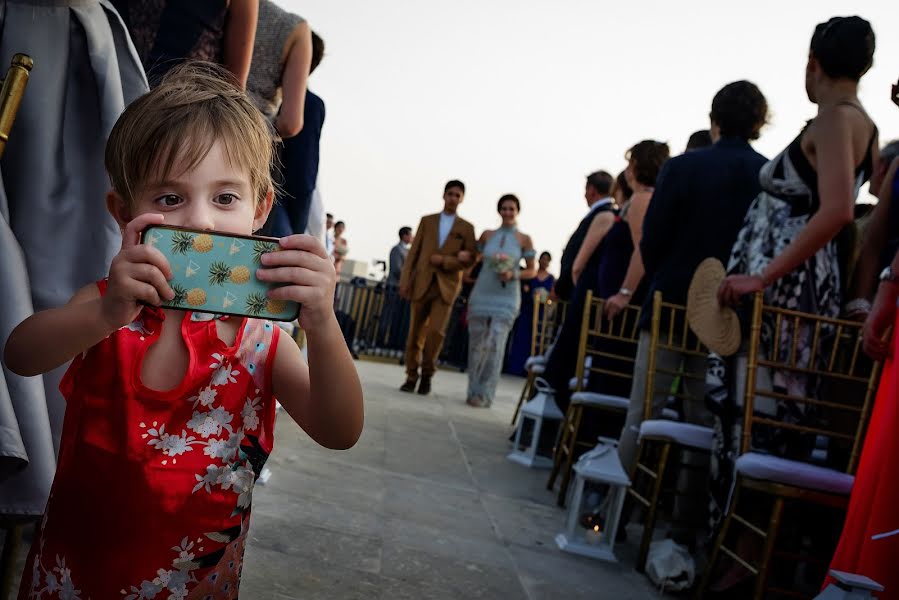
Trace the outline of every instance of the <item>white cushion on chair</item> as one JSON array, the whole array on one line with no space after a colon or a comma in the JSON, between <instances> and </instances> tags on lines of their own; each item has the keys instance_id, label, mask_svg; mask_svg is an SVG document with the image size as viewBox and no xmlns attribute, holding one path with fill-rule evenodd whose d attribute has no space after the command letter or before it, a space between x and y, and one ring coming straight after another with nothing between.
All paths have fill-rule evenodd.
<instances>
[{"instance_id":1,"label":"white cushion on chair","mask_svg":"<svg viewBox=\"0 0 899 600\"><path fill-rule=\"evenodd\" d=\"M528 368L528 371L536 375L542 375L545 370L545 363L535 363Z\"/></svg>"},{"instance_id":2,"label":"white cushion on chair","mask_svg":"<svg viewBox=\"0 0 899 600\"><path fill-rule=\"evenodd\" d=\"M629 399L623 397L593 392L582 391L572 394L571 398L571 402L588 406L593 406L617 409L627 411L629 404Z\"/></svg>"},{"instance_id":3,"label":"white cushion on chair","mask_svg":"<svg viewBox=\"0 0 899 600\"><path fill-rule=\"evenodd\" d=\"M838 471L801 462L753 452L749 452L739 457L736 462L736 469L738 473L750 478L769 481L819 491L840 494L846 496L850 495L854 482L854 477Z\"/></svg>"},{"instance_id":4,"label":"white cushion on chair","mask_svg":"<svg viewBox=\"0 0 899 600\"><path fill-rule=\"evenodd\" d=\"M662 418L668 420L677 421L680 416L676 410L669 408L663 408L662 413Z\"/></svg>"},{"instance_id":5,"label":"white cushion on chair","mask_svg":"<svg viewBox=\"0 0 899 600\"><path fill-rule=\"evenodd\" d=\"M669 439L679 444L703 450L711 450L713 430L707 427L663 419L645 420L640 427L640 438L647 437Z\"/></svg>"},{"instance_id":6,"label":"white cushion on chair","mask_svg":"<svg viewBox=\"0 0 899 600\"><path fill-rule=\"evenodd\" d=\"M569 390L574 391L577 386L577 377L572 377L569 381L568 386ZM588 378L585 374L582 384L582 387L587 387L588 383Z\"/></svg>"},{"instance_id":7,"label":"white cushion on chair","mask_svg":"<svg viewBox=\"0 0 899 600\"><path fill-rule=\"evenodd\" d=\"M524 366L526 370L530 370L533 366L538 364L545 365L548 357L541 355L537 355L529 357L526 361Z\"/></svg>"}]
</instances>

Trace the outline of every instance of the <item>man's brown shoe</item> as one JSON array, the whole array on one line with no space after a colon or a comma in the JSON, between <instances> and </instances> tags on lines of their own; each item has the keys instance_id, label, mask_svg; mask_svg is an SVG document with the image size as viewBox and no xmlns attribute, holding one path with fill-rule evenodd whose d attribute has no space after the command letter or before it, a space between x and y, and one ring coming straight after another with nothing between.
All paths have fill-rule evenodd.
<instances>
[{"instance_id":1,"label":"man's brown shoe","mask_svg":"<svg viewBox=\"0 0 899 600\"><path fill-rule=\"evenodd\" d=\"M422 395L426 395L430 393L431 389L431 381L429 377L422 377L422 378L419 384L418 390L418 394Z\"/></svg>"},{"instance_id":2,"label":"man's brown shoe","mask_svg":"<svg viewBox=\"0 0 899 600\"><path fill-rule=\"evenodd\" d=\"M399 389L404 392L411 393L415 391L416 383L416 379L407 379L406 381Z\"/></svg>"}]
</instances>

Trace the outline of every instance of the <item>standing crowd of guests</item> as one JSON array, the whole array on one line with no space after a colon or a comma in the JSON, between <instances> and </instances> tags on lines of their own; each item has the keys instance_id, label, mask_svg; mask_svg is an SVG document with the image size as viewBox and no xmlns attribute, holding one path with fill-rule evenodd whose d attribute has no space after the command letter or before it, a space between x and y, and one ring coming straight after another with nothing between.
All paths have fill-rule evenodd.
<instances>
[{"instance_id":1,"label":"standing crowd of guests","mask_svg":"<svg viewBox=\"0 0 899 600\"><path fill-rule=\"evenodd\" d=\"M889 143L881 152L877 126L858 98L858 83L872 65L876 38L868 21L856 16L832 18L814 28L805 73L805 89L818 112L781 153L769 160L751 147L768 121L768 102L760 89L748 80L726 84L711 101L710 128L692 135L686 152L672 158L666 142L641 140L626 151L627 169L616 177L602 170L587 176L584 195L589 209L561 255L559 277L551 284L553 297L570 302L563 325L546 359L543 376L554 389L558 405L565 412L576 359L586 292L604 300L605 318L614 319L627 304L642 306L633 382L627 390L609 389L609 381L589 381L592 390L629 397L629 406L617 449L626 471L634 465L640 424L643 419L653 295L659 291L667 302L685 305L690 281L699 263L711 256L722 262L728 274L717 293L721 306L745 307L750 296L761 291L766 305L818 315L865 320L864 346L873 359L887 358L892 346L884 334L896 318L899 275L897 146ZM453 180L446 185L444 212L422 218L402 271L399 292L412 301L412 325L406 349L407 378L401 389L411 393L419 380L418 393L428 393L452 300L460 290L464 271L482 262L469 301L469 406L488 407L492 402L507 337L522 305L517 279L533 282L538 275L532 239L515 228L521 202L511 193L499 199L500 226L475 239L473 226L456 215L466 188ZM874 533L899 530L892 507L899 499L899 484L882 482L883 471L899 454L893 435L897 419L892 362L887 363L834 568L871 576L896 594L899 578L889 561L899 550L899 534L872 542ZM685 380L691 399L681 408L685 422L714 427L711 512L714 525L723 513L732 487L742 427L734 378L745 376L719 357L701 358L663 351L655 359L675 370L686 361L700 361L709 374L706 382ZM773 372L774 385L784 396L765 408L773 419L813 425L817 414L785 398L816 396L813 378ZM794 458L813 449L778 436L753 440L756 448L769 454ZM879 205L860 223L855 222L857 196L867 182ZM806 353L815 342L810 334L781 330L781 345ZM711 586L719 592L737 585L750 574L736 563ZM597 423L587 423L583 435L595 440ZM664 397L648 412L660 416ZM544 264L540 282L550 279ZM527 356L518 349L516 366ZM891 97L899 105L895 85ZM773 333L774 322L762 326Z\"/></svg>"}]
</instances>

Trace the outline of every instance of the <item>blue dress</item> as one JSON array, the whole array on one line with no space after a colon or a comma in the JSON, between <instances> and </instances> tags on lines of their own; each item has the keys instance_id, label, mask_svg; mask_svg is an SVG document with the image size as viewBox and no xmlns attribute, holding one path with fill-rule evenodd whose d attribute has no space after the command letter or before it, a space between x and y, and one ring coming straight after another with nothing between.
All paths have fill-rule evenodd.
<instances>
[{"instance_id":1,"label":"blue dress","mask_svg":"<svg viewBox=\"0 0 899 600\"><path fill-rule=\"evenodd\" d=\"M521 288L522 301L520 313L513 328L512 339L506 361L505 372L521 376L526 376L525 363L531 352L531 345L533 334L532 330L534 307L534 296L538 289L544 289L548 294L555 282L555 277L550 274L542 281L536 278L531 279L522 283Z\"/></svg>"},{"instance_id":2,"label":"blue dress","mask_svg":"<svg viewBox=\"0 0 899 600\"><path fill-rule=\"evenodd\" d=\"M502 367L508 335L519 312L521 303L520 287L514 279L504 283L499 276L499 270L512 270L517 277L522 259L534 257L533 249L524 250L518 241L516 229L501 227L487 240L482 249L483 265L473 288L468 305L469 347L468 366L468 399L478 406L490 406ZM506 265L498 264L501 255Z\"/></svg>"}]
</instances>

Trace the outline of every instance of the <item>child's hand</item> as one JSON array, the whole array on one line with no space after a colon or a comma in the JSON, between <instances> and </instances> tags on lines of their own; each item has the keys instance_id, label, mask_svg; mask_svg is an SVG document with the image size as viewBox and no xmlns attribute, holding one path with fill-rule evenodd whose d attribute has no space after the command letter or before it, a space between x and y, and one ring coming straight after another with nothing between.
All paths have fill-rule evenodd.
<instances>
[{"instance_id":1,"label":"child's hand","mask_svg":"<svg viewBox=\"0 0 899 600\"><path fill-rule=\"evenodd\" d=\"M140 216L129 222L123 234L122 248L111 263L106 293L102 297L102 311L107 324L117 329L132 322L141 311L141 302L157 306L164 300L171 300L175 295L167 281L173 276L167 260L158 249L147 244L139 244L140 232L149 225L163 223L164 215L148 213Z\"/></svg>"},{"instance_id":2,"label":"child's hand","mask_svg":"<svg viewBox=\"0 0 899 600\"><path fill-rule=\"evenodd\" d=\"M313 235L297 234L279 239L280 251L265 254L260 258L264 267L256 272L258 280L288 284L270 291L267 295L272 299L299 302L302 306L299 319L301 327L308 332L334 316L333 306L336 281L336 272L324 246Z\"/></svg>"}]
</instances>

